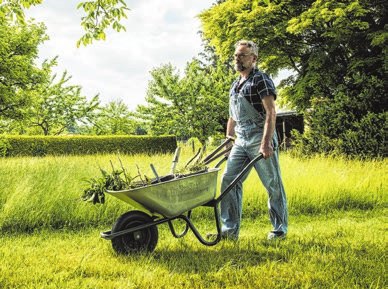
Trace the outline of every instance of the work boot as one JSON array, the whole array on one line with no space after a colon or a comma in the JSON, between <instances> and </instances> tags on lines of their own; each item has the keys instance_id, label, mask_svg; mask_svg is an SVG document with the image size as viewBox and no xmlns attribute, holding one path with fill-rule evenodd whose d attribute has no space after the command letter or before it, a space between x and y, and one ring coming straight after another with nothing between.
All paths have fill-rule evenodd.
<instances>
[{"instance_id":1,"label":"work boot","mask_svg":"<svg viewBox=\"0 0 388 289\"><path fill-rule=\"evenodd\" d=\"M282 240L286 238L286 234L283 232L270 232L268 236L268 239L269 241L274 240Z\"/></svg>"}]
</instances>

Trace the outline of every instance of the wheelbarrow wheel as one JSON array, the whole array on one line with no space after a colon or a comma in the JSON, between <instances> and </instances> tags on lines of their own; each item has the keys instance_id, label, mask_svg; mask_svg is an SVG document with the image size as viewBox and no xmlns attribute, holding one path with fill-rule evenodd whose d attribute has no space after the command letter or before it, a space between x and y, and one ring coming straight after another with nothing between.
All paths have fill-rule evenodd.
<instances>
[{"instance_id":1,"label":"wheelbarrow wheel","mask_svg":"<svg viewBox=\"0 0 388 289\"><path fill-rule=\"evenodd\" d=\"M152 252L155 248L157 244L158 240L158 229L156 225L150 227L139 230L126 234L117 237L111 240L114 251L120 254L128 255L129 254L144 251ZM111 232L115 233L138 226L150 223L154 220L147 214L141 211L130 211L125 213L118 218L113 226Z\"/></svg>"}]
</instances>

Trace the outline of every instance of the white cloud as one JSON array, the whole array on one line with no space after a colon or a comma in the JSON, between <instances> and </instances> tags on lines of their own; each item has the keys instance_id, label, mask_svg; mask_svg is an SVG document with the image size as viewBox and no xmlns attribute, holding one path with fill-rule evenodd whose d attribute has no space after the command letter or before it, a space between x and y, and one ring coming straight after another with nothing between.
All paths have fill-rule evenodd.
<instances>
[{"instance_id":1,"label":"white cloud","mask_svg":"<svg viewBox=\"0 0 388 289\"><path fill-rule=\"evenodd\" d=\"M83 93L90 98L99 93L103 104L112 100L123 99L130 109L134 110L138 104L144 104L148 81L150 80L150 70L163 64L170 63L182 71L186 63L202 51L201 40L198 32L200 28L200 22L195 16L212 5L213 0L145 0L135 0L127 2L131 11L127 12L128 18L124 22L128 32L119 33L109 32L105 42L96 42L90 46L76 48L76 42L81 36L83 31L80 25L82 15L82 11L76 10L77 0L60 1L56 0L44 0L43 4L26 11L27 17L34 17L36 21L45 23L50 40L40 47L40 60L49 59L59 55L57 73L67 70L69 75L73 76L72 83L82 85Z\"/></svg>"}]
</instances>

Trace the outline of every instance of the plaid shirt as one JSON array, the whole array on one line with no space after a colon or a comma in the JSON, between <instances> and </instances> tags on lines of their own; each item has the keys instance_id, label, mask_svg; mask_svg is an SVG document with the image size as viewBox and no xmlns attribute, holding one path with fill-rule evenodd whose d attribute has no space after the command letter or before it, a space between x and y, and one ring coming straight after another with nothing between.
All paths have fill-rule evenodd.
<instances>
[{"instance_id":1,"label":"plaid shirt","mask_svg":"<svg viewBox=\"0 0 388 289\"><path fill-rule=\"evenodd\" d=\"M265 113L264 107L262 103L262 99L266 96L273 95L276 101L276 90L272 80L268 75L264 73L259 71L257 67L255 66L250 73L246 79L239 86L238 84L242 76L240 75L234 83L232 84L230 94L231 95L234 93L239 93L244 84L248 82L245 86L243 91L241 92L245 97L253 106L259 113Z\"/></svg>"}]
</instances>

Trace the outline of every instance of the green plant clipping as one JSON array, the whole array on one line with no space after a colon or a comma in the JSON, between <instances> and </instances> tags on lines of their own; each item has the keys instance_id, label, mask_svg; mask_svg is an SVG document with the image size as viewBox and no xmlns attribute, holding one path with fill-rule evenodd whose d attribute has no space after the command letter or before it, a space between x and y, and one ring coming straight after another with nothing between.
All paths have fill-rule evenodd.
<instances>
[{"instance_id":1,"label":"green plant clipping","mask_svg":"<svg viewBox=\"0 0 388 289\"><path fill-rule=\"evenodd\" d=\"M118 170L114 169L112 162L111 163L113 172L109 173L104 170L100 168L101 176L96 177L89 180L84 180L90 184L84 191L81 197L83 201L93 202L93 204L99 203L104 204L105 202L105 190L114 191L118 191L137 188L149 185L151 184L151 179L144 175L144 181L141 175L139 169L138 170L139 174L133 178L128 174L126 170L121 164L122 168ZM134 180L139 177L141 181L136 181Z\"/></svg>"},{"instance_id":2,"label":"green plant clipping","mask_svg":"<svg viewBox=\"0 0 388 289\"><path fill-rule=\"evenodd\" d=\"M164 181L159 179L153 180L145 175L144 174L142 179L142 174L137 165L137 170L138 174L134 177L131 177L123 166L121 160L119 159L121 165L121 169L117 170L114 167L112 161L111 162L112 172L110 173L100 168L101 175L94 178L84 180L90 184L84 191L81 197L82 201L93 202L94 205L98 203L105 204L105 190L112 191L128 190L148 186L154 183ZM191 158L184 168L178 170L173 174L171 176L176 179L185 177L189 175L200 173L207 172L207 168L201 158L202 156L200 148L195 156ZM171 178L166 178L165 181L172 180Z\"/></svg>"}]
</instances>

